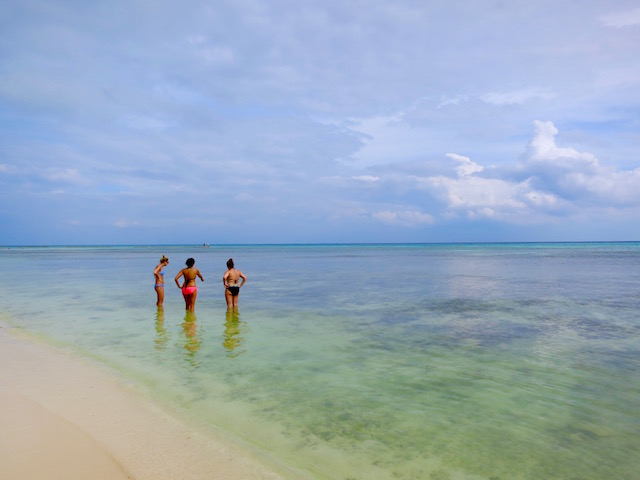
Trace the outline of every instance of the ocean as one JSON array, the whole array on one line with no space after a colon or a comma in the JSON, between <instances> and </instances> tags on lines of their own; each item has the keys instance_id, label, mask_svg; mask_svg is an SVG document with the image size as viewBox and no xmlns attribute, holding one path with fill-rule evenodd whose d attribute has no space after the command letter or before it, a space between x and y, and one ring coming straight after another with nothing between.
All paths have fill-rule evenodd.
<instances>
[{"instance_id":1,"label":"ocean","mask_svg":"<svg viewBox=\"0 0 640 480\"><path fill-rule=\"evenodd\" d=\"M559 479L640 479L640 242L616 243L413 244L401 245L274 245L19 247L0 248L0 321L100 363L201 428L223 434L290 473L291 478L355 480L398 479L454 480ZM195 313L185 312L183 297L172 279L192 256L206 281L199 284ZM236 311L226 309L222 278L228 257L249 277ZM163 254L171 259L165 270L165 308L157 310L152 271Z\"/></svg>"}]
</instances>

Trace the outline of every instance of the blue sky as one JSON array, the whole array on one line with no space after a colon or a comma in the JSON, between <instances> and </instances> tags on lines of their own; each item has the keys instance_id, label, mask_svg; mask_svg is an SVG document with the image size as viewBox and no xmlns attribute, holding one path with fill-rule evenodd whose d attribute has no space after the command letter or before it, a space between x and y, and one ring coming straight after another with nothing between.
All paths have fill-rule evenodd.
<instances>
[{"instance_id":1,"label":"blue sky","mask_svg":"<svg viewBox=\"0 0 640 480\"><path fill-rule=\"evenodd\" d=\"M0 0L0 244L101 244L536 241L640 240L640 4L636 1L491 0L373 1L251 1L63 1Z\"/></svg>"}]
</instances>

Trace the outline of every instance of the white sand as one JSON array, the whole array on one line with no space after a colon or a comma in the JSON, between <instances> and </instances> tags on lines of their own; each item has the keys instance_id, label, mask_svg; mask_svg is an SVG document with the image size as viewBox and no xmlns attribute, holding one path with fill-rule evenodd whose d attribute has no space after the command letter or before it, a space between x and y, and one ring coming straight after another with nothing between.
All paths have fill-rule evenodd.
<instances>
[{"instance_id":1,"label":"white sand","mask_svg":"<svg viewBox=\"0 0 640 480\"><path fill-rule=\"evenodd\" d=\"M226 480L255 479L276 480L284 478L236 447L200 433L145 399L143 395L102 368L62 350L45 345L10 331L9 327L0 323L0 480L109 480L132 479L139 480L222 479Z\"/></svg>"}]
</instances>

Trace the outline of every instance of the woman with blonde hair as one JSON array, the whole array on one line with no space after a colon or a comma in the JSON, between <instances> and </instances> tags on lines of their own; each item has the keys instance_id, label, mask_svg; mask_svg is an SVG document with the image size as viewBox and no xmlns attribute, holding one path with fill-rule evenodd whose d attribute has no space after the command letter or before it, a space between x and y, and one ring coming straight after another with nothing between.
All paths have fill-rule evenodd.
<instances>
[{"instance_id":1,"label":"woman with blonde hair","mask_svg":"<svg viewBox=\"0 0 640 480\"><path fill-rule=\"evenodd\" d=\"M157 306L162 308L164 297L164 267L169 264L169 259L163 254L159 263L154 269L155 285L154 287L157 294Z\"/></svg>"}]
</instances>

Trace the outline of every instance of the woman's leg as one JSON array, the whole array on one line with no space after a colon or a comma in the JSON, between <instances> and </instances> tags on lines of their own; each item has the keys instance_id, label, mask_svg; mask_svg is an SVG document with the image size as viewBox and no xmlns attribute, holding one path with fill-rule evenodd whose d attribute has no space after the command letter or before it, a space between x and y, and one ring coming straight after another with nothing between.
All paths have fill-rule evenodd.
<instances>
[{"instance_id":1,"label":"woman's leg","mask_svg":"<svg viewBox=\"0 0 640 480\"><path fill-rule=\"evenodd\" d=\"M191 295L190 304L190 311L193 312L194 312L195 308L195 303L197 295L197 290Z\"/></svg>"},{"instance_id":2,"label":"woman's leg","mask_svg":"<svg viewBox=\"0 0 640 480\"><path fill-rule=\"evenodd\" d=\"M190 302L190 295L186 294L183 293L183 297L185 301L185 306L186 310L189 310Z\"/></svg>"},{"instance_id":3,"label":"woman's leg","mask_svg":"<svg viewBox=\"0 0 640 480\"><path fill-rule=\"evenodd\" d=\"M164 295L164 287L156 286L155 288L157 295L157 306L161 306L163 305Z\"/></svg>"},{"instance_id":4,"label":"woman's leg","mask_svg":"<svg viewBox=\"0 0 640 480\"><path fill-rule=\"evenodd\" d=\"M228 288L225 288L225 298L227 306L227 308L231 308L233 305L233 297Z\"/></svg>"}]
</instances>

